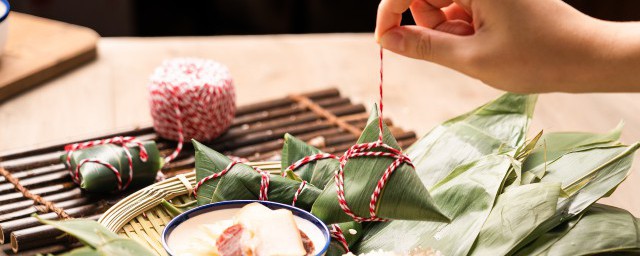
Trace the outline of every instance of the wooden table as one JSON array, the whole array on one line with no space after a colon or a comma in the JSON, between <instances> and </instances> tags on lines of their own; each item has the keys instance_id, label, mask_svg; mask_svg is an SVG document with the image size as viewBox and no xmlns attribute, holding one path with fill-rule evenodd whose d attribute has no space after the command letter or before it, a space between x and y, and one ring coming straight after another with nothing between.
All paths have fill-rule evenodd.
<instances>
[{"instance_id":1,"label":"wooden table","mask_svg":"<svg viewBox=\"0 0 640 256\"><path fill-rule=\"evenodd\" d=\"M335 85L346 95L359 102L372 103L377 99L378 67L378 47L374 42L371 34L324 34L319 35L245 36L215 37L148 38L106 38L99 41L98 60L7 102L0 106L0 151L61 142L115 130L150 125L146 83L151 72L165 58L189 56L214 59L228 65L235 79L239 104L279 97L287 93L308 91ZM467 111L501 94L480 82L443 67L387 53L385 57L385 112L400 126L415 130L420 136L442 121ZM640 140L640 94L547 94L540 97L531 132L572 130L602 132L612 128L621 120L627 122L623 142L630 143ZM640 217L640 176L638 172L640 159L636 158L634 172L618 189L614 195L602 201L627 209Z\"/></svg>"}]
</instances>

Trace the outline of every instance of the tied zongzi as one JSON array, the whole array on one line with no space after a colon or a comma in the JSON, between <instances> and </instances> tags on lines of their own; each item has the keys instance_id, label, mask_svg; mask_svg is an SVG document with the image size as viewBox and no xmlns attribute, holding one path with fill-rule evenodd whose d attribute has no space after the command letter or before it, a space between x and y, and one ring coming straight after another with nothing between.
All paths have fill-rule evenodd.
<instances>
[{"instance_id":1,"label":"tied zongzi","mask_svg":"<svg viewBox=\"0 0 640 256\"><path fill-rule=\"evenodd\" d=\"M113 138L86 142L67 145L65 154L60 157L62 161L70 171L73 180L84 190L90 192L111 192L124 190L132 185L141 186L153 183L162 165L162 160L155 142L151 141L141 142L132 137L115 137Z\"/></svg>"},{"instance_id":2,"label":"tied zongzi","mask_svg":"<svg viewBox=\"0 0 640 256\"><path fill-rule=\"evenodd\" d=\"M389 219L448 221L448 217L444 215L435 203L417 175L413 166L407 157L402 153L400 148L388 129L374 113L356 145L349 149L339 161L339 165L334 177L326 187L313 205L312 213L327 223L338 223L352 220L359 221L377 221ZM298 161L305 161L306 157Z\"/></svg>"}]
</instances>

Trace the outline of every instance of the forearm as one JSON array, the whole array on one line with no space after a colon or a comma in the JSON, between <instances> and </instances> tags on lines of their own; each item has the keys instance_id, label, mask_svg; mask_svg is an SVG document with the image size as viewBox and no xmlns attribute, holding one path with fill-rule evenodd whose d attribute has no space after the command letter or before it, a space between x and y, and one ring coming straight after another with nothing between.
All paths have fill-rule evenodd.
<instances>
[{"instance_id":1,"label":"forearm","mask_svg":"<svg viewBox=\"0 0 640 256\"><path fill-rule=\"evenodd\" d=\"M603 91L632 92L630 91L640 92L640 22L605 22L608 28L607 32L611 34L611 38L609 47L612 49L611 63L604 63L602 82Z\"/></svg>"}]
</instances>

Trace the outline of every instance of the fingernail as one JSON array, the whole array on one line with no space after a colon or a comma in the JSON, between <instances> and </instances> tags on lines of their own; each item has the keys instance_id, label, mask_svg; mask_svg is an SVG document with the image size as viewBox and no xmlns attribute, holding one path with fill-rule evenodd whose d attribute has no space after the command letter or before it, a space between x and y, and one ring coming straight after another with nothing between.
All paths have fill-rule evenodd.
<instances>
[{"instance_id":1,"label":"fingernail","mask_svg":"<svg viewBox=\"0 0 640 256\"><path fill-rule=\"evenodd\" d=\"M401 33L397 31L391 30L382 35L380 42L383 48L390 50L398 51L403 52L405 47L404 40L404 35Z\"/></svg>"}]
</instances>

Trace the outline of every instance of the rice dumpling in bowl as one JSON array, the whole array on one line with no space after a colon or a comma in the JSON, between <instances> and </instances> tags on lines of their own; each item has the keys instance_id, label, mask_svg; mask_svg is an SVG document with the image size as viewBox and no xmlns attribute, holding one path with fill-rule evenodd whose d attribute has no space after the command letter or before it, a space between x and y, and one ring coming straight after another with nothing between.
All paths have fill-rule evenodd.
<instances>
[{"instance_id":1,"label":"rice dumpling in bowl","mask_svg":"<svg viewBox=\"0 0 640 256\"><path fill-rule=\"evenodd\" d=\"M260 256L275 255L323 255L327 250L330 240L328 228L318 219L306 211L287 205L272 202L249 200L234 200L204 205L193 209L181 214L172 220L163 231L162 240L165 250L171 255L181 256L218 255L223 256L246 255Z\"/></svg>"}]
</instances>

